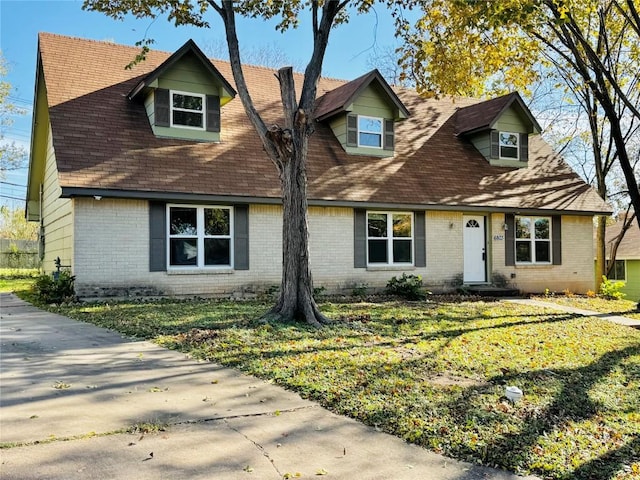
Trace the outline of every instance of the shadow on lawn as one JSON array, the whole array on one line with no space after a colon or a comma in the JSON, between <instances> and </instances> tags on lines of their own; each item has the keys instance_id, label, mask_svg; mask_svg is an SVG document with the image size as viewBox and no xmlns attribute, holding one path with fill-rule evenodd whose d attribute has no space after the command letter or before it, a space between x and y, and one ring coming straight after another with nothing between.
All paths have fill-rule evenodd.
<instances>
[{"instance_id":1,"label":"shadow on lawn","mask_svg":"<svg viewBox=\"0 0 640 480\"><path fill-rule=\"evenodd\" d=\"M607 407L593 400L588 393L594 386L630 357L640 355L640 345L633 345L618 351L608 352L589 365L574 369L554 370L554 377L563 383L559 392L548 406L525 419L525 424L519 433L497 436L486 448L487 456L484 460L490 464L499 462L506 468L517 467L516 463L531 453L541 437L552 434L566 426L568 422L590 420L597 422L605 422L603 415ZM597 479L602 480L612 479L624 467L640 461L640 435L631 433L631 439L623 443L622 436L615 440L611 439L606 443L612 446L607 452L583 463L572 472L556 478L583 480ZM488 381L494 384L534 384L549 374L549 370L536 370L524 373L493 378ZM465 412L473 410L472 399L483 391L483 387L472 387L467 390L460 401L451 404L450 408ZM637 366L632 364L626 367L625 372L628 377L637 377L640 373ZM510 459L511 464L504 464L504 458ZM549 474L542 469L536 473Z\"/></svg>"}]
</instances>

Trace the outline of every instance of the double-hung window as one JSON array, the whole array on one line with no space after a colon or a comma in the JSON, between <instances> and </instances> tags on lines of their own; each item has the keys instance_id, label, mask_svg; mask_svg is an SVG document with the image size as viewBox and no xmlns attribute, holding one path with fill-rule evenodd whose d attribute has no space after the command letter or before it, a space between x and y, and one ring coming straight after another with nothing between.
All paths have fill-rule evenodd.
<instances>
[{"instance_id":1,"label":"double-hung window","mask_svg":"<svg viewBox=\"0 0 640 480\"><path fill-rule=\"evenodd\" d=\"M189 128L203 130L205 129L205 96L201 94L171 91L171 116L171 127Z\"/></svg>"},{"instance_id":2,"label":"double-hung window","mask_svg":"<svg viewBox=\"0 0 640 480\"><path fill-rule=\"evenodd\" d=\"M608 278L610 280L622 281L626 281L626 264L625 260L615 260L614 266Z\"/></svg>"},{"instance_id":3,"label":"double-hung window","mask_svg":"<svg viewBox=\"0 0 640 480\"><path fill-rule=\"evenodd\" d=\"M369 265L413 265L413 214L401 212L367 212L367 257Z\"/></svg>"},{"instance_id":4,"label":"double-hung window","mask_svg":"<svg viewBox=\"0 0 640 480\"><path fill-rule=\"evenodd\" d=\"M233 231L233 217L231 207L214 206L168 205L168 236L169 240L168 265L173 268L187 267L194 268L201 268L232 267L233 251L232 235Z\"/></svg>"},{"instance_id":5,"label":"double-hung window","mask_svg":"<svg viewBox=\"0 0 640 480\"><path fill-rule=\"evenodd\" d=\"M358 146L361 147L378 148L383 149L383 119L381 118L364 116L359 115L358 118Z\"/></svg>"},{"instance_id":6,"label":"double-hung window","mask_svg":"<svg viewBox=\"0 0 640 480\"><path fill-rule=\"evenodd\" d=\"M545 264L550 264L552 260L551 253L551 219L548 217L515 217L515 241L516 263Z\"/></svg>"},{"instance_id":7,"label":"double-hung window","mask_svg":"<svg viewBox=\"0 0 640 480\"><path fill-rule=\"evenodd\" d=\"M519 160L519 134L511 132L504 132L500 131L499 134L499 158L502 159Z\"/></svg>"}]
</instances>

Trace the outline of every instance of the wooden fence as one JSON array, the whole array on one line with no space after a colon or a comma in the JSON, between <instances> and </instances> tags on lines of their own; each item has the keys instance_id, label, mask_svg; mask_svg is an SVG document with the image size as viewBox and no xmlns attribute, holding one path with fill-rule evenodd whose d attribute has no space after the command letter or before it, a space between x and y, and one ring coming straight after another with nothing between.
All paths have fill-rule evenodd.
<instances>
[{"instance_id":1,"label":"wooden fence","mask_svg":"<svg viewBox=\"0 0 640 480\"><path fill-rule=\"evenodd\" d=\"M26 240L0 239L0 268L24 269L39 268L40 262L38 251L38 241Z\"/></svg>"}]
</instances>

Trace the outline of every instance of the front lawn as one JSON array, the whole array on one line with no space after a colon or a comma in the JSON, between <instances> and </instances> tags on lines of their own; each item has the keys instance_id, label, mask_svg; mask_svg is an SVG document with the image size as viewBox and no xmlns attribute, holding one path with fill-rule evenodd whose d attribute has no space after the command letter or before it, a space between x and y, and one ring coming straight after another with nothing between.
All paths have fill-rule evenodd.
<instances>
[{"instance_id":1,"label":"front lawn","mask_svg":"<svg viewBox=\"0 0 640 480\"><path fill-rule=\"evenodd\" d=\"M334 411L352 417L434 451L465 460L553 479L640 479L640 332L595 318L585 318L552 310L498 302L322 303L321 310L337 322L320 330L282 323L263 325L254 320L268 307L264 304L209 301L163 301L148 303L121 303L66 306L54 309L60 313L190 353L195 357L228 365L292 389ZM506 385L515 385L524 391L523 400L513 405L503 397Z\"/></svg>"}]
</instances>

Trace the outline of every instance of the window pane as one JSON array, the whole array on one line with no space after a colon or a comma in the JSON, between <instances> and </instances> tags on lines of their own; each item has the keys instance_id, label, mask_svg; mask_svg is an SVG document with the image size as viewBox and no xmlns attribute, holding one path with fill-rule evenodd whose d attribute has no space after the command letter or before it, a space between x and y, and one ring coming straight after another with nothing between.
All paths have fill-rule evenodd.
<instances>
[{"instance_id":1,"label":"window pane","mask_svg":"<svg viewBox=\"0 0 640 480\"><path fill-rule=\"evenodd\" d=\"M516 238L531 238L531 222L530 218L516 218Z\"/></svg>"},{"instance_id":2,"label":"window pane","mask_svg":"<svg viewBox=\"0 0 640 480\"><path fill-rule=\"evenodd\" d=\"M194 112L177 111L173 110L173 124L177 125L181 125L195 127L203 127L203 114Z\"/></svg>"},{"instance_id":3,"label":"window pane","mask_svg":"<svg viewBox=\"0 0 640 480\"><path fill-rule=\"evenodd\" d=\"M535 220L535 239L549 239L549 219L543 218Z\"/></svg>"},{"instance_id":4,"label":"window pane","mask_svg":"<svg viewBox=\"0 0 640 480\"><path fill-rule=\"evenodd\" d=\"M387 214L379 214L373 213L368 215L368 237L387 237Z\"/></svg>"},{"instance_id":5,"label":"window pane","mask_svg":"<svg viewBox=\"0 0 640 480\"><path fill-rule=\"evenodd\" d=\"M412 240L393 240L393 263L412 263Z\"/></svg>"},{"instance_id":6,"label":"window pane","mask_svg":"<svg viewBox=\"0 0 640 480\"><path fill-rule=\"evenodd\" d=\"M500 147L500 157L503 158L510 158L517 159L518 157L518 149L515 147Z\"/></svg>"},{"instance_id":7,"label":"window pane","mask_svg":"<svg viewBox=\"0 0 640 480\"><path fill-rule=\"evenodd\" d=\"M368 240L368 263L388 263L387 242L386 240Z\"/></svg>"},{"instance_id":8,"label":"window pane","mask_svg":"<svg viewBox=\"0 0 640 480\"><path fill-rule=\"evenodd\" d=\"M226 235L230 235L230 211L227 209L204 209L205 235L211 236Z\"/></svg>"},{"instance_id":9,"label":"window pane","mask_svg":"<svg viewBox=\"0 0 640 480\"><path fill-rule=\"evenodd\" d=\"M550 243L546 241L535 241L535 254L536 262L550 262Z\"/></svg>"},{"instance_id":10,"label":"window pane","mask_svg":"<svg viewBox=\"0 0 640 480\"><path fill-rule=\"evenodd\" d=\"M362 146L381 147L381 142L382 136L379 134L367 133L359 132L359 144Z\"/></svg>"},{"instance_id":11,"label":"window pane","mask_svg":"<svg viewBox=\"0 0 640 480\"><path fill-rule=\"evenodd\" d=\"M500 132L500 146L511 147L517 147L518 145L518 135L514 133L502 132Z\"/></svg>"},{"instance_id":12,"label":"window pane","mask_svg":"<svg viewBox=\"0 0 640 480\"><path fill-rule=\"evenodd\" d=\"M358 125L360 132L365 132L382 133L382 119L376 118L363 117L359 117L359 121Z\"/></svg>"},{"instance_id":13,"label":"window pane","mask_svg":"<svg viewBox=\"0 0 640 480\"><path fill-rule=\"evenodd\" d=\"M197 209L193 208L176 208L172 207L170 210L170 235L189 235L193 236L197 235Z\"/></svg>"},{"instance_id":14,"label":"window pane","mask_svg":"<svg viewBox=\"0 0 640 480\"><path fill-rule=\"evenodd\" d=\"M217 239L206 238L204 241L204 255L205 265L230 265L230 239Z\"/></svg>"},{"instance_id":15,"label":"window pane","mask_svg":"<svg viewBox=\"0 0 640 480\"><path fill-rule=\"evenodd\" d=\"M623 260L616 260L615 263L615 269L614 267L615 274L614 279L617 280L625 280L625 261Z\"/></svg>"},{"instance_id":16,"label":"window pane","mask_svg":"<svg viewBox=\"0 0 640 480\"><path fill-rule=\"evenodd\" d=\"M531 262L531 243L528 241L516 241L516 262Z\"/></svg>"},{"instance_id":17,"label":"window pane","mask_svg":"<svg viewBox=\"0 0 640 480\"><path fill-rule=\"evenodd\" d=\"M179 94L173 94L173 107L177 108L202 111L202 97L196 96L187 95Z\"/></svg>"},{"instance_id":18,"label":"window pane","mask_svg":"<svg viewBox=\"0 0 640 480\"><path fill-rule=\"evenodd\" d=\"M197 266L197 239L170 238L170 265L190 265Z\"/></svg>"},{"instance_id":19,"label":"window pane","mask_svg":"<svg viewBox=\"0 0 640 480\"><path fill-rule=\"evenodd\" d=\"M411 237L411 224L412 216L409 214L393 214L393 237Z\"/></svg>"}]
</instances>

